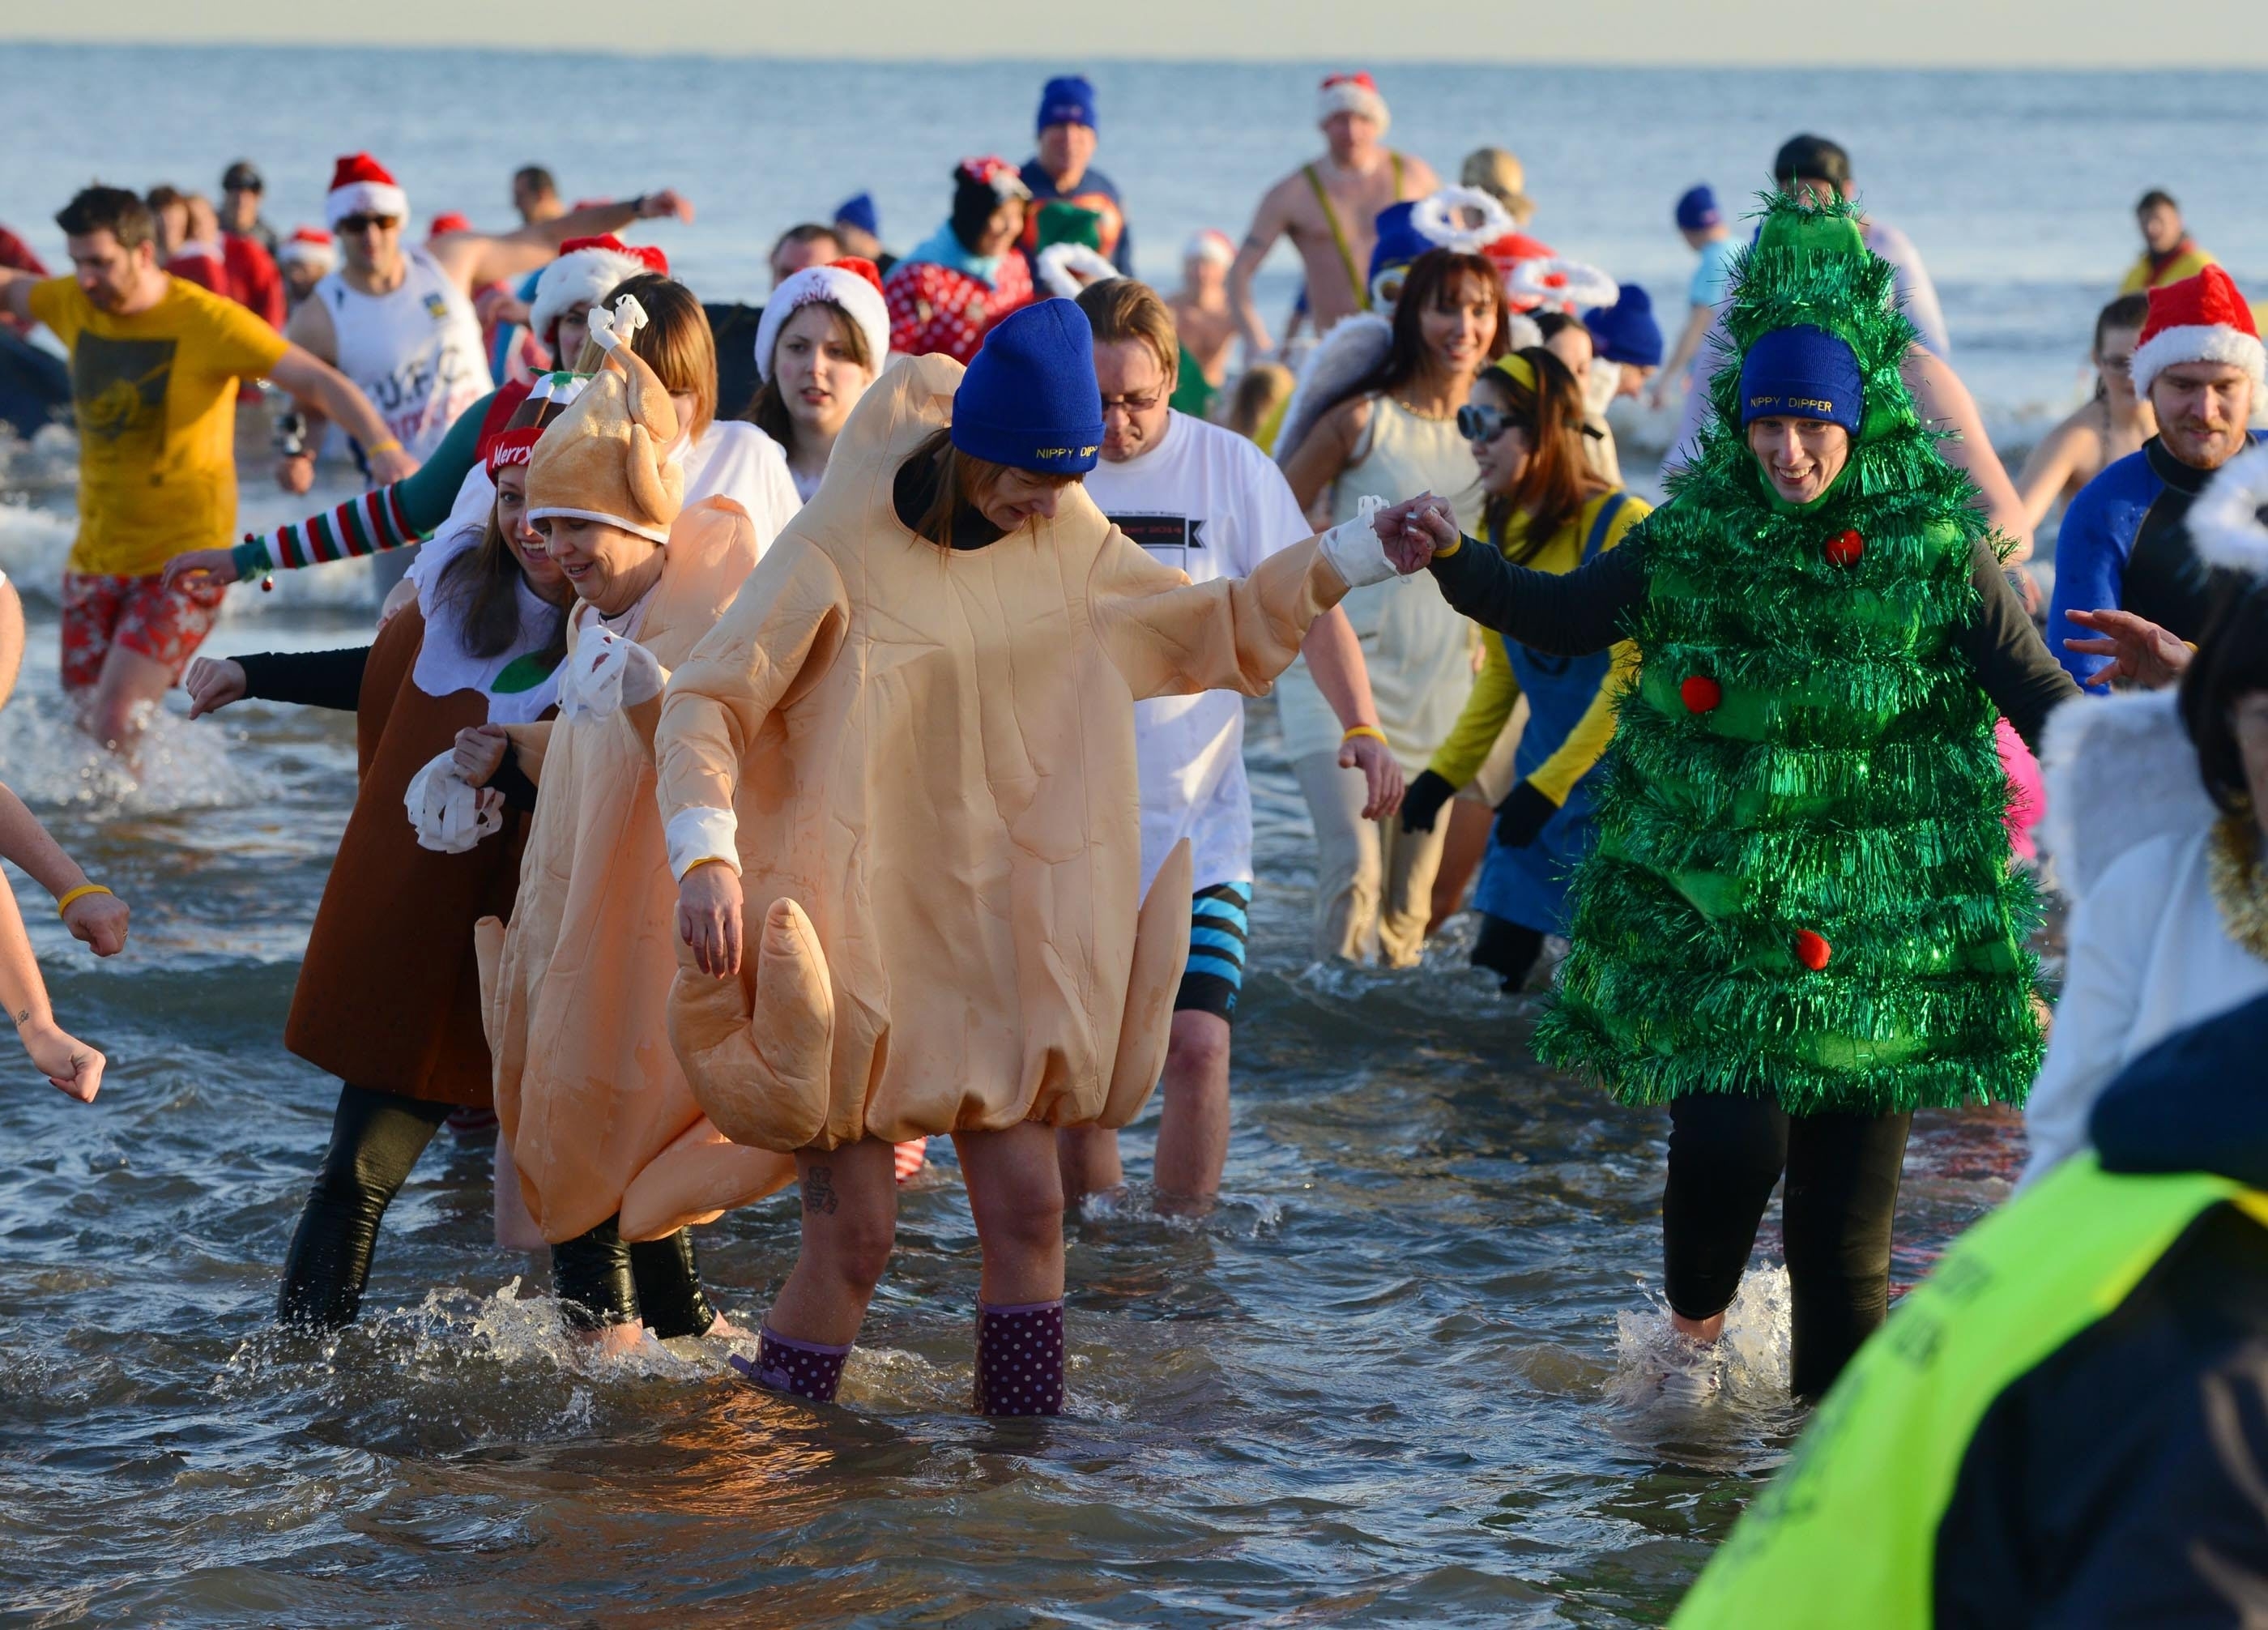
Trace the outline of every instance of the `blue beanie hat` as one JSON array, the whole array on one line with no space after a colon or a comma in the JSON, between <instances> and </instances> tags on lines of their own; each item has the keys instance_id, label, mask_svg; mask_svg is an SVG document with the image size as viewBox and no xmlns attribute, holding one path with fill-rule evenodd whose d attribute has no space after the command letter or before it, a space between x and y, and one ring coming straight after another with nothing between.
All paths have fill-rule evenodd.
<instances>
[{"instance_id":1,"label":"blue beanie hat","mask_svg":"<svg viewBox=\"0 0 2268 1630\"><path fill-rule=\"evenodd\" d=\"M952 444L963 454L1027 471L1082 475L1096 467L1104 432L1099 387L1094 365L1092 329L1086 313L1070 299L1049 299L1020 309L990 329L954 395Z\"/></svg>"},{"instance_id":2,"label":"blue beanie hat","mask_svg":"<svg viewBox=\"0 0 2268 1630\"><path fill-rule=\"evenodd\" d=\"M1097 129L1094 90L1084 76L1065 76L1049 79L1044 86L1036 118L1036 129L1042 130L1053 124L1064 123L1082 125Z\"/></svg>"},{"instance_id":3,"label":"blue beanie hat","mask_svg":"<svg viewBox=\"0 0 2268 1630\"><path fill-rule=\"evenodd\" d=\"M1743 430L1756 418L1778 416L1837 424L1856 437L1862 419L1862 373L1853 350L1845 341L1815 326L1799 326L1772 330L1758 337L1744 354L1740 379L1740 421Z\"/></svg>"},{"instance_id":4,"label":"blue beanie hat","mask_svg":"<svg viewBox=\"0 0 2268 1630\"><path fill-rule=\"evenodd\" d=\"M1675 223L1679 229L1686 231L1700 231L1721 224L1723 218L1712 189L1705 184L1695 186L1680 196L1675 206Z\"/></svg>"},{"instance_id":5,"label":"blue beanie hat","mask_svg":"<svg viewBox=\"0 0 2268 1630\"><path fill-rule=\"evenodd\" d=\"M1619 284L1619 297L1615 306L1591 309L1582 319L1593 339L1596 354L1609 361L1644 367L1660 367L1664 355L1663 337L1645 289L1637 284Z\"/></svg>"},{"instance_id":6,"label":"blue beanie hat","mask_svg":"<svg viewBox=\"0 0 2268 1630\"><path fill-rule=\"evenodd\" d=\"M871 235L879 236L879 219L876 207L870 193L863 192L840 204L834 213L833 219L836 224L846 225L863 231Z\"/></svg>"}]
</instances>

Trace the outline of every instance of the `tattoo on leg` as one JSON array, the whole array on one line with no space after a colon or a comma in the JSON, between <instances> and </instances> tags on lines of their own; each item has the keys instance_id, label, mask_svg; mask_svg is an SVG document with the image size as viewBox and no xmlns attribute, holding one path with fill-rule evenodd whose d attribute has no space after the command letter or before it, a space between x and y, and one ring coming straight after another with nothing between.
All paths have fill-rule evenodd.
<instances>
[{"instance_id":1,"label":"tattoo on leg","mask_svg":"<svg viewBox=\"0 0 2268 1630\"><path fill-rule=\"evenodd\" d=\"M829 1167L814 1165L808 1169L803 1180L803 1202L806 1212L832 1214L837 1210L838 1199L831 1184L831 1170Z\"/></svg>"}]
</instances>

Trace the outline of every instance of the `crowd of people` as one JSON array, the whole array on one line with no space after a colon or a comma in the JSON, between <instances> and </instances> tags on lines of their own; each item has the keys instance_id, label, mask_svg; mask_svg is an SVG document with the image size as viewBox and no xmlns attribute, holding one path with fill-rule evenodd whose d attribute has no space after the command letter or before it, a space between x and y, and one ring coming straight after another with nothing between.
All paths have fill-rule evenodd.
<instances>
[{"instance_id":1,"label":"crowd of people","mask_svg":"<svg viewBox=\"0 0 2268 1630\"><path fill-rule=\"evenodd\" d=\"M1152 1178L1160 1206L1204 1207L1222 1184L1254 874L1242 698L1274 690L1285 753L1314 825L1314 959L1406 970L1466 911L1472 961L1512 992L1547 984L1537 1055L1668 1119L1662 1250L1675 1403L1703 1408L1719 1388L1723 1322L1782 1180L1796 1396L1826 1401L1793 1464L1754 1508L1686 1604L1688 1622L1818 1622L1866 1575L1886 1623L1910 1600L1961 1622L2042 1616L2061 1602L2255 1605L2268 1535L2254 1491L2268 1438L2268 1121L2247 1081L2268 1019L2268 450L2256 445L2267 360L2247 300L2158 190L2136 207L2146 248L2094 328L2098 391L2009 475L1983 431L1920 254L1863 207L1843 148L1797 135L1745 240L1706 185L1669 212L1697 263L1673 341L1645 291L1535 240L1519 159L1484 147L1450 184L1386 143L1388 104L1367 73L1318 87L1322 152L1266 191L1242 241L1198 233L1170 291L1134 277L1128 200L1096 166L1096 92L1077 76L1044 85L1030 159L955 162L934 231L894 257L868 195L778 235L762 307L703 301L625 229L694 210L673 188L566 206L540 166L513 176L519 228L488 234L445 215L415 242L408 193L370 153L339 159L319 228L274 229L254 166L231 166L222 197L91 186L61 210L70 277L1 239L0 313L53 335L79 436L78 533L59 596L63 688L90 734L128 758L164 693L185 683L192 719L251 697L355 712L361 777L282 1040L340 1083L336 1114L281 1277L279 1318L316 1331L356 1318L388 1203L440 1126L496 1131L497 1242L547 1252L563 1319L600 1349L710 1335L757 1386L828 1403L891 1253L899 1186L950 1136L979 1236L974 1401L989 1415L1063 1410L1065 1206L1126 1183L1117 1136L1163 1088ZM1913 1112L2029 1102L2026 1181L1892 1317L1892 1223ZM367 557L382 565L377 637L350 651L197 658L230 584ZM736 1331L708 1302L692 1229L793 1184L802 1250L756 1331ZM298 493L342 439L369 490L233 544L239 396L275 395L279 484ZM0 992L39 1070L92 1102L107 1060L56 1023L11 897L0 894ZM124 946L129 914L0 788L0 844L97 955ZM1683 412L1666 501L1626 486L1608 409L1633 396ZM2022 1412L2036 1398L2118 1401L2115 1445L2089 1460ZM2044 875L2073 903L2060 999L2050 1008L2034 945ZM1305 272L1298 308L1271 328L1253 276L1285 236ZM1882 1523L1874 1459L1927 1440L1929 1472ZM0 579L0 696L21 660L21 608ZM2051 599L2017 569L2059 507Z\"/></svg>"}]
</instances>

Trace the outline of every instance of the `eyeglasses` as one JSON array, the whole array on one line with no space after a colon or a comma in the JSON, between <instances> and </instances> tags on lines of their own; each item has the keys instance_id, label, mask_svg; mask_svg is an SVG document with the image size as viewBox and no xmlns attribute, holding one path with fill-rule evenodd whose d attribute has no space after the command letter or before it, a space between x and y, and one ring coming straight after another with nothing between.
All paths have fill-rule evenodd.
<instances>
[{"instance_id":1,"label":"eyeglasses","mask_svg":"<svg viewBox=\"0 0 2268 1630\"><path fill-rule=\"evenodd\" d=\"M1113 409L1123 410L1130 415L1138 415L1154 410L1165 398L1165 392L1161 384L1145 394L1101 397L1101 409L1106 418Z\"/></svg>"},{"instance_id":2,"label":"eyeglasses","mask_svg":"<svg viewBox=\"0 0 2268 1630\"><path fill-rule=\"evenodd\" d=\"M398 229L401 224L400 218L377 214L357 214L341 219L337 224L338 232L346 234L356 235L374 231L391 231Z\"/></svg>"},{"instance_id":3,"label":"eyeglasses","mask_svg":"<svg viewBox=\"0 0 2268 1630\"><path fill-rule=\"evenodd\" d=\"M1511 415L1493 407L1467 403L1457 409L1455 423L1458 434L1469 442L1492 442L1520 421Z\"/></svg>"}]
</instances>

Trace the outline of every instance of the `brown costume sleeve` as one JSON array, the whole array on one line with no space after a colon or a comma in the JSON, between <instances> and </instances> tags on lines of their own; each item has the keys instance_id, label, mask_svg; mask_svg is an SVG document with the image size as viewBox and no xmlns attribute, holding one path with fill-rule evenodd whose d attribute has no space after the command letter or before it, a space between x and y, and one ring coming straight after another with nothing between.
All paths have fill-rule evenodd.
<instances>
[{"instance_id":1,"label":"brown costume sleeve","mask_svg":"<svg viewBox=\"0 0 2268 1630\"><path fill-rule=\"evenodd\" d=\"M1297 654L1309 624L1346 594L1348 586L1313 539L1270 555L1250 577L1193 585L1115 529L1094 562L1089 598L1099 637L1137 699L1218 689L1261 695Z\"/></svg>"},{"instance_id":2,"label":"brown costume sleeve","mask_svg":"<svg viewBox=\"0 0 2268 1630\"><path fill-rule=\"evenodd\" d=\"M673 675L663 695L654 741L660 808L665 822L686 808L732 809L743 762L765 719L803 677L815 678L832 659L850 616L846 590L828 557L799 539L782 538L766 555L725 615Z\"/></svg>"}]
</instances>

